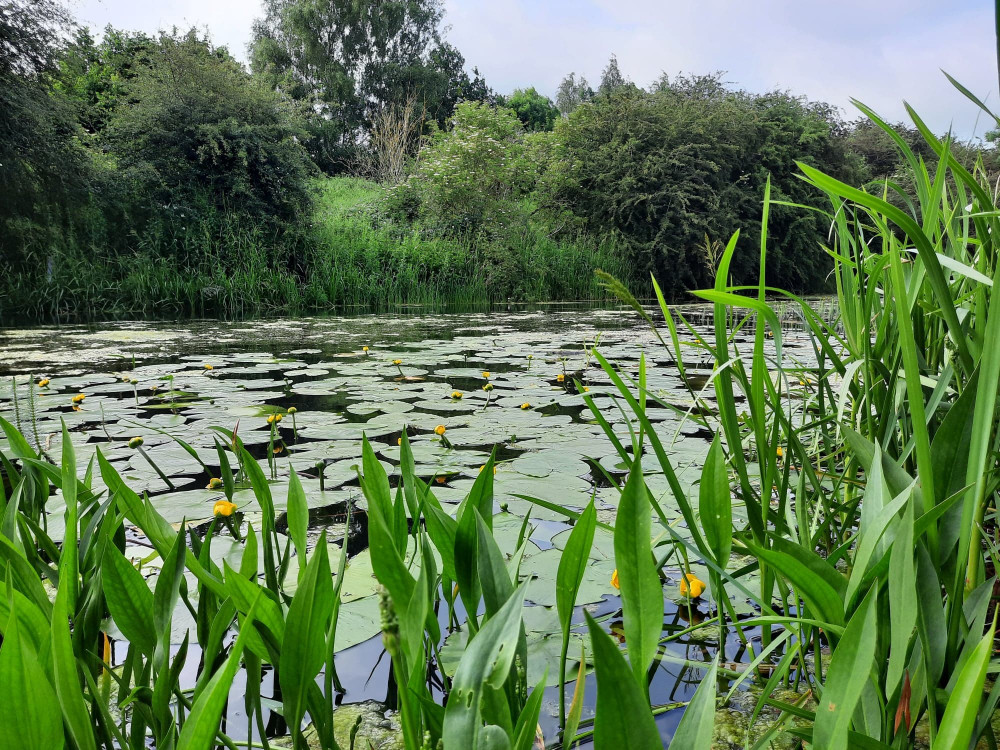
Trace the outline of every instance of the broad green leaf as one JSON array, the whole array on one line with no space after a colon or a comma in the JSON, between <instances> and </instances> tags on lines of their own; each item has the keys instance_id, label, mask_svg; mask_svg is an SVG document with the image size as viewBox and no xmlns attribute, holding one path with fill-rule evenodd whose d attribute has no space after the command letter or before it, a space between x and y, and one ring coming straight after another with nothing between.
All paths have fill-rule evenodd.
<instances>
[{"instance_id":1,"label":"broad green leaf","mask_svg":"<svg viewBox=\"0 0 1000 750\"><path fill-rule=\"evenodd\" d=\"M715 555L716 563L721 567L725 568L729 560L732 546L732 509L729 479L724 455L718 433L716 434L705 460L699 488L699 510L707 544Z\"/></svg>"},{"instance_id":2,"label":"broad green leaf","mask_svg":"<svg viewBox=\"0 0 1000 750\"><path fill-rule=\"evenodd\" d=\"M152 657L157 638L154 623L153 595L142 576L116 547L108 546L102 564L102 583L109 610L112 618L127 640L148 657Z\"/></svg>"},{"instance_id":3,"label":"broad green leaf","mask_svg":"<svg viewBox=\"0 0 1000 750\"><path fill-rule=\"evenodd\" d=\"M877 588L873 586L849 621L844 634L833 653L822 694L818 699L813 738L815 747L827 750L848 750L848 733L855 708L862 695L865 683L870 679L877 638L876 607Z\"/></svg>"},{"instance_id":4,"label":"broad green leaf","mask_svg":"<svg viewBox=\"0 0 1000 750\"><path fill-rule=\"evenodd\" d=\"M719 656L717 655L699 685L693 697L685 710L668 747L684 750L711 750L716 710L716 687Z\"/></svg>"},{"instance_id":5,"label":"broad green leaf","mask_svg":"<svg viewBox=\"0 0 1000 750\"><path fill-rule=\"evenodd\" d=\"M587 568L590 563L589 557L596 528L596 510L593 496L590 502L575 523L560 557L556 577L556 605L560 623L562 640L560 652L559 681L560 721L563 717L565 697L566 665L572 619L578 593Z\"/></svg>"},{"instance_id":6,"label":"broad green leaf","mask_svg":"<svg viewBox=\"0 0 1000 750\"><path fill-rule=\"evenodd\" d=\"M605 633L589 613L585 612L593 649L597 686L596 711L594 727L594 750L619 750L623 748L650 749L662 747L662 742L646 698L645 680L638 682L615 641Z\"/></svg>"},{"instance_id":7,"label":"broad green leaf","mask_svg":"<svg viewBox=\"0 0 1000 750\"><path fill-rule=\"evenodd\" d=\"M61 578L53 610L51 632L51 658L55 690L62 712L63 720L77 750L94 750L96 746L92 723L83 694L77 662L73 649L69 627L69 614L67 606L68 593L66 587L65 578Z\"/></svg>"},{"instance_id":8,"label":"broad green leaf","mask_svg":"<svg viewBox=\"0 0 1000 750\"><path fill-rule=\"evenodd\" d=\"M38 657L20 635L17 624L17 616L9 619L10 625L0 648L0 747L22 750L61 750L65 744L62 719L57 696L39 662Z\"/></svg>"},{"instance_id":9,"label":"broad green leaf","mask_svg":"<svg viewBox=\"0 0 1000 750\"><path fill-rule=\"evenodd\" d=\"M898 526L897 534L890 552L890 562L888 578L888 586L890 621L890 647L885 689L886 694L892 695L903 676L909 643L917 620L917 606L913 549L914 503L909 503Z\"/></svg>"},{"instance_id":10,"label":"broad green leaf","mask_svg":"<svg viewBox=\"0 0 1000 750\"><path fill-rule=\"evenodd\" d=\"M615 562L618 570L626 643L632 668L637 684L645 685L647 672L655 656L663 626L663 593L652 552L650 507L642 473L641 461L637 458L633 463L625 486L620 497L614 535Z\"/></svg>"},{"instance_id":11,"label":"broad green leaf","mask_svg":"<svg viewBox=\"0 0 1000 750\"><path fill-rule=\"evenodd\" d=\"M288 610L278 672L281 686L285 718L294 737L299 743L300 725L306 708L308 689L325 662L324 650L327 626L334 604L333 585L327 550L326 533L322 532Z\"/></svg>"},{"instance_id":12,"label":"broad green leaf","mask_svg":"<svg viewBox=\"0 0 1000 750\"><path fill-rule=\"evenodd\" d=\"M521 612L527 585L526 581L516 591L496 615L488 620L468 644L454 676L451 693L445 711L443 738L446 747L465 748L477 748L482 730L481 705L485 685L497 688L503 685L512 666L521 629Z\"/></svg>"},{"instance_id":13,"label":"broad green leaf","mask_svg":"<svg viewBox=\"0 0 1000 750\"><path fill-rule=\"evenodd\" d=\"M289 535L293 542L300 564L299 569L300 575L304 574L307 549L307 534L309 519L308 507L304 490L296 472L291 468L289 476L289 484L286 516Z\"/></svg>"},{"instance_id":14,"label":"broad green leaf","mask_svg":"<svg viewBox=\"0 0 1000 750\"><path fill-rule=\"evenodd\" d=\"M933 750L965 750L969 747L983 695L983 689L990 662L995 627L995 623L981 640L970 658L966 662L950 695L933 746Z\"/></svg>"},{"instance_id":15,"label":"broad green leaf","mask_svg":"<svg viewBox=\"0 0 1000 750\"><path fill-rule=\"evenodd\" d=\"M223 667L217 671L205 686L202 692L195 696L193 704L181 731L176 750L211 750L216 744L215 738L218 731L222 713L228 699L232 683L239 666L245 642L246 634L251 628L250 622L256 613L253 605L245 625L241 627L237 638Z\"/></svg>"}]
</instances>

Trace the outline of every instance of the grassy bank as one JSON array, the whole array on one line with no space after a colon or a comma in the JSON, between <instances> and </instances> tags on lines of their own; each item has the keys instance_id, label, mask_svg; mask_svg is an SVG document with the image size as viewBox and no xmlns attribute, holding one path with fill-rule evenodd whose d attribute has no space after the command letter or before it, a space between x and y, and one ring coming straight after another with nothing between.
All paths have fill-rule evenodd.
<instances>
[{"instance_id":1,"label":"grassy bank","mask_svg":"<svg viewBox=\"0 0 1000 750\"><path fill-rule=\"evenodd\" d=\"M98 225L85 233L65 234L38 243L28 265L0 277L0 323L140 317L229 316L300 313L358 306L375 310L406 303L483 306L508 300L526 301L595 299L604 295L594 280L593 269L600 268L628 276L612 247L602 247L585 237L570 241L550 239L541 229L526 226L487 241L444 237L378 220L379 186L347 177L316 180L316 200L311 222L296 233L281 235L224 217L167 237L153 229L131 239L129 252L113 253L99 243L111 228Z\"/></svg>"}]
</instances>

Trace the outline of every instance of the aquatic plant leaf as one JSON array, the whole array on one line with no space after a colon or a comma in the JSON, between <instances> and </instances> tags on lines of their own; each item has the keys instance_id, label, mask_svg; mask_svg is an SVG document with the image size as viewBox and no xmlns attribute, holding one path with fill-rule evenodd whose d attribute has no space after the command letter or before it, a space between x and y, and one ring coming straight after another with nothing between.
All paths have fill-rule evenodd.
<instances>
[{"instance_id":1,"label":"aquatic plant leaf","mask_svg":"<svg viewBox=\"0 0 1000 750\"><path fill-rule=\"evenodd\" d=\"M655 656L663 626L663 594L651 548L651 523L650 506L642 475L641 460L635 459L619 502L614 535L615 562L618 570L622 602L625 636L631 665L637 684L645 685L647 672Z\"/></svg>"},{"instance_id":2,"label":"aquatic plant leaf","mask_svg":"<svg viewBox=\"0 0 1000 750\"><path fill-rule=\"evenodd\" d=\"M59 750L65 746L62 718L56 693L39 662L37 655L19 634L16 615L8 620L9 625L0 648L0 747L30 750Z\"/></svg>"},{"instance_id":3,"label":"aquatic plant leaf","mask_svg":"<svg viewBox=\"0 0 1000 750\"><path fill-rule=\"evenodd\" d=\"M813 736L814 746L834 750L848 750L848 734L855 707L861 698L865 684L870 680L872 663L875 653L877 634L877 588L873 586L851 618L842 637L833 653L823 691L818 701Z\"/></svg>"},{"instance_id":4,"label":"aquatic plant leaf","mask_svg":"<svg viewBox=\"0 0 1000 750\"><path fill-rule=\"evenodd\" d=\"M659 733L646 699L645 681L637 682L632 669L610 635L606 634L589 613L585 614L593 650L597 683L596 715L594 725L594 750L616 750L624 747L650 749L663 746Z\"/></svg>"},{"instance_id":5,"label":"aquatic plant leaf","mask_svg":"<svg viewBox=\"0 0 1000 750\"><path fill-rule=\"evenodd\" d=\"M144 578L116 547L108 546L102 565L102 583L109 610L113 620L128 640L147 656L151 658L155 647L157 636L154 626L154 609L153 594L149 589Z\"/></svg>"},{"instance_id":6,"label":"aquatic plant leaf","mask_svg":"<svg viewBox=\"0 0 1000 750\"><path fill-rule=\"evenodd\" d=\"M711 750L713 733L716 716L716 688L719 657L717 654L709 669L701 680L695 693L684 712L671 740L668 747L683 750Z\"/></svg>"}]
</instances>

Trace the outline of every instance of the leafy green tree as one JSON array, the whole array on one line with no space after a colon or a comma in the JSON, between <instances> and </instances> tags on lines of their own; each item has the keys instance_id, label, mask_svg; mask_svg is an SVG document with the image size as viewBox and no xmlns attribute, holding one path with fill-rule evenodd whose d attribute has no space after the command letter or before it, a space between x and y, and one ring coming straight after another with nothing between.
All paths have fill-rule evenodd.
<instances>
[{"instance_id":1,"label":"leafy green tree","mask_svg":"<svg viewBox=\"0 0 1000 750\"><path fill-rule=\"evenodd\" d=\"M560 114L559 110L549 98L538 93L534 87L524 89L517 89L503 101L504 105L515 112L528 132L551 131Z\"/></svg>"},{"instance_id":2,"label":"leafy green tree","mask_svg":"<svg viewBox=\"0 0 1000 750\"><path fill-rule=\"evenodd\" d=\"M620 70L616 55L612 54L608 64L602 72L598 93L607 95L629 83Z\"/></svg>"},{"instance_id":3,"label":"leafy green tree","mask_svg":"<svg viewBox=\"0 0 1000 750\"><path fill-rule=\"evenodd\" d=\"M593 98L594 94L585 77L581 76L578 80L575 73L571 71L561 82L557 91L556 104L560 112L566 117L583 103Z\"/></svg>"},{"instance_id":4,"label":"leafy green tree","mask_svg":"<svg viewBox=\"0 0 1000 750\"><path fill-rule=\"evenodd\" d=\"M513 221L518 209L516 201L531 190L538 175L534 161L526 156L524 132L521 122L512 110L473 102L458 103L448 129L438 130L421 153L415 169L406 183L396 190L395 200L406 201L416 193L421 203L420 216L424 222L445 234L470 236L482 232L498 232Z\"/></svg>"},{"instance_id":5,"label":"leafy green tree","mask_svg":"<svg viewBox=\"0 0 1000 750\"><path fill-rule=\"evenodd\" d=\"M459 100L489 98L489 90L476 70L471 78L465 71L465 58L441 38L442 7L439 0L264 0L264 17L255 23L251 48L252 69L272 87L282 89L304 106L311 136L307 145L316 163L333 172L349 161L351 153L364 139L366 130L378 112L413 99L425 110L428 120L445 123Z\"/></svg>"},{"instance_id":6,"label":"leafy green tree","mask_svg":"<svg viewBox=\"0 0 1000 750\"><path fill-rule=\"evenodd\" d=\"M90 159L81 144L73 108L51 85L62 40L70 30L71 20L61 5L49 0L8 0L0 9L0 195L0 255L8 273L18 269L21 265L48 264L49 250L79 228L93 174Z\"/></svg>"},{"instance_id":7,"label":"leafy green tree","mask_svg":"<svg viewBox=\"0 0 1000 750\"><path fill-rule=\"evenodd\" d=\"M302 132L284 100L264 83L251 77L222 47L216 47L192 31L183 35L161 34L146 63L138 68L124 91L129 104L113 110L104 139L131 197L128 216L135 227L154 222L169 232L183 232L193 228L210 230L217 215L240 214L281 228L295 221L311 204L307 184L311 164L298 139Z\"/></svg>"},{"instance_id":8,"label":"leafy green tree","mask_svg":"<svg viewBox=\"0 0 1000 750\"><path fill-rule=\"evenodd\" d=\"M705 254L706 238L725 241L737 228L741 229L741 250L735 257L732 269L736 283L756 280L756 259L764 184L770 174L773 199L807 204L813 197L796 176L795 160L802 160L853 181L834 111L826 105L816 104L779 92L762 96L728 90L709 81L681 77L650 92L624 85L576 110L556 133L572 173L558 181L548 200L552 205L567 206L594 231L619 240L627 249L639 277L652 270L673 293L704 285L714 272ZM820 245L825 228L820 217L811 213L775 205L771 215L768 273L785 288L814 289L821 287L829 264Z\"/></svg>"},{"instance_id":9,"label":"leafy green tree","mask_svg":"<svg viewBox=\"0 0 1000 750\"><path fill-rule=\"evenodd\" d=\"M59 69L55 78L55 88L76 104L78 121L89 134L103 131L113 110L122 100L128 83L142 66L147 65L157 44L155 39L141 32L130 32L117 29L109 25L105 28L100 44L96 43L88 28L77 29L73 40L62 53L59 59Z\"/></svg>"}]
</instances>

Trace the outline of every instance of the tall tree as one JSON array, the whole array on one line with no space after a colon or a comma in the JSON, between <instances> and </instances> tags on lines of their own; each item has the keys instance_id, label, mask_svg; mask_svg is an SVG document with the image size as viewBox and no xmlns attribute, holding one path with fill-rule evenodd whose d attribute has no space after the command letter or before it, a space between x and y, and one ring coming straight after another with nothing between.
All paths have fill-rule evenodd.
<instances>
[{"instance_id":1,"label":"tall tree","mask_svg":"<svg viewBox=\"0 0 1000 750\"><path fill-rule=\"evenodd\" d=\"M575 72L570 72L561 82L557 91L556 104L563 116L568 116L581 104L593 98L594 93L583 75L577 80Z\"/></svg>"},{"instance_id":2,"label":"tall tree","mask_svg":"<svg viewBox=\"0 0 1000 750\"><path fill-rule=\"evenodd\" d=\"M560 112L550 99L537 92L533 86L526 89L518 89L505 99L504 105L515 112L527 131L531 132L546 131L552 130Z\"/></svg>"},{"instance_id":3,"label":"tall tree","mask_svg":"<svg viewBox=\"0 0 1000 750\"><path fill-rule=\"evenodd\" d=\"M304 105L312 133L310 150L315 160L325 169L333 169L364 139L366 127L380 110L414 98L430 118L444 123L459 99L486 89L480 75L470 79L464 70L465 60L457 50L442 41L440 28L443 15L441 0L264 0L265 16L255 23L251 48L252 69L272 86L283 89Z\"/></svg>"},{"instance_id":4,"label":"tall tree","mask_svg":"<svg viewBox=\"0 0 1000 750\"><path fill-rule=\"evenodd\" d=\"M628 82L619 67L616 55L612 54L608 64L602 72L601 81L599 87L599 93L606 95L627 84Z\"/></svg>"},{"instance_id":5,"label":"tall tree","mask_svg":"<svg viewBox=\"0 0 1000 750\"><path fill-rule=\"evenodd\" d=\"M190 228L212 231L222 214L237 215L278 228L294 224L311 202L306 180L312 167L299 141L302 130L280 95L252 76L222 47L216 47L193 30L183 35L160 35L146 65L139 67L125 89L128 105L115 108L102 140L114 158L121 181L128 185L130 221L136 227L153 221L170 235L186 232Z\"/></svg>"},{"instance_id":6,"label":"tall tree","mask_svg":"<svg viewBox=\"0 0 1000 750\"><path fill-rule=\"evenodd\" d=\"M52 91L51 79L56 72L57 56L71 30L71 20L61 5L50 0L5 0L0 6L0 177L0 254L8 272L36 250L46 258L48 249L73 222L72 208L85 200L90 173L89 160L79 141L79 131L72 108L63 97Z\"/></svg>"}]
</instances>

